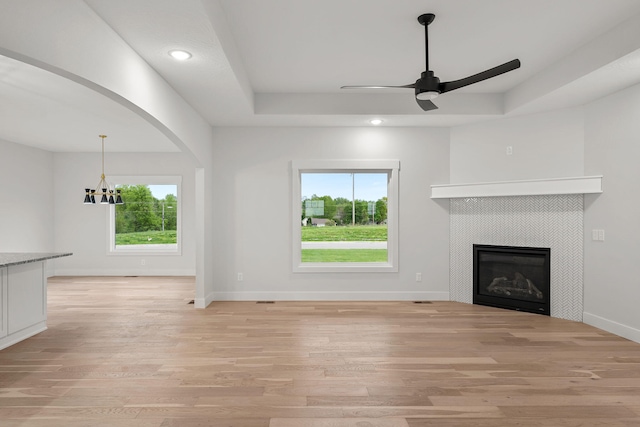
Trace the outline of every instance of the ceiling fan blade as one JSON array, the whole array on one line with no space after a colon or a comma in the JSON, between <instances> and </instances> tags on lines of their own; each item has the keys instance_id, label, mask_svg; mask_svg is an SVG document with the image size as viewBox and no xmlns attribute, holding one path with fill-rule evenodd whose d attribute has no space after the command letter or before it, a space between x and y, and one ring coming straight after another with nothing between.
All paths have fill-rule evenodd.
<instances>
[{"instance_id":1,"label":"ceiling fan blade","mask_svg":"<svg viewBox=\"0 0 640 427\"><path fill-rule=\"evenodd\" d=\"M341 86L341 89L379 89L400 88L411 88L411 89L415 88L415 83L414 83L406 85L398 86L371 85L347 86Z\"/></svg>"},{"instance_id":2,"label":"ceiling fan blade","mask_svg":"<svg viewBox=\"0 0 640 427\"><path fill-rule=\"evenodd\" d=\"M469 85L480 82L519 68L521 64L518 58L482 72L465 78L453 81L440 83L440 93L444 93L450 91Z\"/></svg>"},{"instance_id":3,"label":"ceiling fan blade","mask_svg":"<svg viewBox=\"0 0 640 427\"><path fill-rule=\"evenodd\" d=\"M430 100L420 100L416 99L416 101L421 108L425 111L429 111L431 110L438 109L438 107Z\"/></svg>"}]
</instances>

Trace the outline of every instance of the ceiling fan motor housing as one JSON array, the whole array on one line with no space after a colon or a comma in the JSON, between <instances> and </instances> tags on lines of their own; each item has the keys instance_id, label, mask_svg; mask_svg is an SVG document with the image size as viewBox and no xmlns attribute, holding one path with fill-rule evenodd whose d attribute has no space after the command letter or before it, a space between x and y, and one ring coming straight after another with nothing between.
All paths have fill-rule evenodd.
<instances>
[{"instance_id":1,"label":"ceiling fan motor housing","mask_svg":"<svg viewBox=\"0 0 640 427\"><path fill-rule=\"evenodd\" d=\"M440 79L436 77L432 71L426 71L421 73L421 78L415 82L415 95L417 99L422 100L429 100L434 98L438 96L441 92L439 88L440 84Z\"/></svg>"}]
</instances>

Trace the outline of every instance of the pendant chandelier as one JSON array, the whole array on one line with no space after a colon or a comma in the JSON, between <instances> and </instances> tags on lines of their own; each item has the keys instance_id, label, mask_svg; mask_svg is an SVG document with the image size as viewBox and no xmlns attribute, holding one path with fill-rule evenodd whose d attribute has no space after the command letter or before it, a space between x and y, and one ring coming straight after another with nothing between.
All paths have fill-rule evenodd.
<instances>
[{"instance_id":1,"label":"pendant chandelier","mask_svg":"<svg viewBox=\"0 0 640 427\"><path fill-rule=\"evenodd\" d=\"M96 204L96 196L100 197L100 204L107 204L111 205L118 204L123 204L123 201L121 197L121 190L113 188L107 183L104 172L104 140L107 135L98 135L102 140L102 174L99 182L94 189L85 188L84 204Z\"/></svg>"}]
</instances>

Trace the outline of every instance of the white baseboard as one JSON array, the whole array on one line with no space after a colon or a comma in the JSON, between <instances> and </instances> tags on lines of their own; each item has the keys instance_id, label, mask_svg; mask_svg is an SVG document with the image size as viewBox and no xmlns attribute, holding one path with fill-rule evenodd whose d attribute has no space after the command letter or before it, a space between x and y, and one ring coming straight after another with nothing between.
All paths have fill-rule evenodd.
<instances>
[{"instance_id":1,"label":"white baseboard","mask_svg":"<svg viewBox=\"0 0 640 427\"><path fill-rule=\"evenodd\" d=\"M21 330L17 332L4 337L0 339L0 350L1 350L17 343L35 335L44 331L47 330L46 321L47 320L37 323Z\"/></svg>"},{"instance_id":2,"label":"white baseboard","mask_svg":"<svg viewBox=\"0 0 640 427\"><path fill-rule=\"evenodd\" d=\"M235 292L214 292L213 301L325 301L449 301L449 292L337 292L333 291L329 292L263 292L257 291Z\"/></svg>"},{"instance_id":3,"label":"white baseboard","mask_svg":"<svg viewBox=\"0 0 640 427\"><path fill-rule=\"evenodd\" d=\"M583 322L587 324L598 328L630 340L640 343L640 330L602 317L590 313L584 312L583 315Z\"/></svg>"},{"instance_id":4,"label":"white baseboard","mask_svg":"<svg viewBox=\"0 0 640 427\"><path fill-rule=\"evenodd\" d=\"M198 298L194 299L194 304L195 308L199 308L200 309L205 308L214 301L214 293L210 293L204 298Z\"/></svg>"},{"instance_id":5,"label":"white baseboard","mask_svg":"<svg viewBox=\"0 0 640 427\"><path fill-rule=\"evenodd\" d=\"M182 270L176 269L110 269L106 270L98 269L89 269L85 270L79 269L56 269L53 275L56 276L196 276L195 269L186 269Z\"/></svg>"}]
</instances>

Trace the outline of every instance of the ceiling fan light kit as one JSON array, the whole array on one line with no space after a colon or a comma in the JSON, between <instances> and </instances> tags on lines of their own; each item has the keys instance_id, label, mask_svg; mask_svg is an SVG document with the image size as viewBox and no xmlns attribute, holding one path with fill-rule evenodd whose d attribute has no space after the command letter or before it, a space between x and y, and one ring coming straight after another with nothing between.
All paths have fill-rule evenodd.
<instances>
[{"instance_id":1,"label":"ceiling fan light kit","mask_svg":"<svg viewBox=\"0 0 640 427\"><path fill-rule=\"evenodd\" d=\"M439 96L439 92L435 91L429 91L419 92L416 88L416 99L419 100L430 100L434 99Z\"/></svg>"},{"instance_id":2,"label":"ceiling fan light kit","mask_svg":"<svg viewBox=\"0 0 640 427\"><path fill-rule=\"evenodd\" d=\"M429 67L428 42L428 25L434 21L435 15L431 13L423 14L418 17L418 22L425 26L425 60L426 70L421 73L421 77L412 84L397 86L371 85L367 86L342 86L341 89L369 89L410 88L415 90L415 97L418 104L425 112L439 108L431 101L441 94L492 78L516 69L522 66L518 58L487 70L481 72L458 80L446 82L440 82L440 80Z\"/></svg>"}]
</instances>

